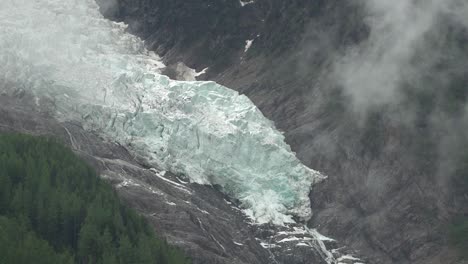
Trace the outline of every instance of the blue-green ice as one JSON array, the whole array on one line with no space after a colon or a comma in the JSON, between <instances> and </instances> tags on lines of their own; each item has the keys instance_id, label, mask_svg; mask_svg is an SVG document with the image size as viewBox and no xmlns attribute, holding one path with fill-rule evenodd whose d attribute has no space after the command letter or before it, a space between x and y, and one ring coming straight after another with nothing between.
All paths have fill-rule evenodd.
<instances>
[{"instance_id":1,"label":"blue-green ice","mask_svg":"<svg viewBox=\"0 0 468 264\"><path fill-rule=\"evenodd\" d=\"M258 223L284 224L293 221L292 215L307 220L311 215L309 193L311 185L324 177L320 174L303 165L284 141L284 137L247 97L213 82L189 82L173 81L160 74L160 69L164 66L155 54L146 50L141 40L125 32L125 25L108 21L101 16L93 0L0 0L0 89L23 89L36 94L38 106L48 105L59 119L80 122L85 128L128 147L131 151L145 158L152 166L182 175L196 183L221 185L228 195L240 200L245 212Z\"/></svg>"}]
</instances>

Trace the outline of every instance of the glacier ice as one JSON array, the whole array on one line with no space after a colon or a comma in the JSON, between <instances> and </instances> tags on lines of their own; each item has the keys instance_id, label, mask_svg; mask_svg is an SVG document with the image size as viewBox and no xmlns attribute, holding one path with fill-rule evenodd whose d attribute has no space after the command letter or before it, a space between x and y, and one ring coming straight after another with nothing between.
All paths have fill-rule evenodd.
<instances>
[{"instance_id":1,"label":"glacier ice","mask_svg":"<svg viewBox=\"0 0 468 264\"><path fill-rule=\"evenodd\" d=\"M102 19L94 0L1 0L0 5L0 88L5 89L13 87L30 91L38 97L38 104L49 104L58 119L78 121L86 128L124 145L156 167L185 176L195 183L219 185L229 195L239 200L246 213L259 223L283 224L293 222L292 215L306 220L311 214L308 193L312 184L324 177L300 163L282 136L247 97L213 82L192 82L174 81L160 74L160 69L164 66L155 54L146 50L141 40L125 32L125 25Z\"/></svg>"}]
</instances>

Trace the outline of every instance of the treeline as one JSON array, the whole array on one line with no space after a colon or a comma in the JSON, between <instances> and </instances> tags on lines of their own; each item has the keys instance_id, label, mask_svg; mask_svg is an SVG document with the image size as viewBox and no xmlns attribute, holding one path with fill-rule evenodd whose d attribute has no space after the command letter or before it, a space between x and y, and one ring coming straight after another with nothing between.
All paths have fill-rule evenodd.
<instances>
[{"instance_id":1,"label":"treeline","mask_svg":"<svg viewBox=\"0 0 468 264\"><path fill-rule=\"evenodd\" d=\"M177 249L168 245L164 240L157 238L152 229L144 219L133 211L122 205L112 187L99 178L93 170L67 148L51 139L13 134L0 134L0 264L43 263L116 264L145 263L170 264L189 263L188 259Z\"/></svg>"},{"instance_id":2,"label":"treeline","mask_svg":"<svg viewBox=\"0 0 468 264\"><path fill-rule=\"evenodd\" d=\"M468 215L463 216L463 215L456 218L454 222L449 229L449 233L450 239L452 244L456 246L464 256L466 258L468 258ZM466 153L460 160L454 174L455 182L456 186L454 192L460 193L462 195L468 195L468 153Z\"/></svg>"},{"instance_id":3,"label":"treeline","mask_svg":"<svg viewBox=\"0 0 468 264\"><path fill-rule=\"evenodd\" d=\"M459 220L454 223L450 228L450 231L449 229L451 243L457 247L464 256L465 258L468 257L468 220L459 219Z\"/></svg>"}]
</instances>

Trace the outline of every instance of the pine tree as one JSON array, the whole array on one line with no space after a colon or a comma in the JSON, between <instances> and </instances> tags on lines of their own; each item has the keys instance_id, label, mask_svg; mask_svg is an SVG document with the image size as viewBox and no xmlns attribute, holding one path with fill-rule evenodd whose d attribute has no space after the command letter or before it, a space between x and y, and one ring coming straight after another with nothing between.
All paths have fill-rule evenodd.
<instances>
[{"instance_id":1,"label":"pine tree","mask_svg":"<svg viewBox=\"0 0 468 264\"><path fill-rule=\"evenodd\" d=\"M63 264L80 263L86 264L97 263L128 264L132 263L185 264L189 262L181 252L157 238L146 220L121 204L115 191L106 183L101 180L92 169L69 150L54 140L20 135L0 134L0 264L57 263Z\"/></svg>"}]
</instances>

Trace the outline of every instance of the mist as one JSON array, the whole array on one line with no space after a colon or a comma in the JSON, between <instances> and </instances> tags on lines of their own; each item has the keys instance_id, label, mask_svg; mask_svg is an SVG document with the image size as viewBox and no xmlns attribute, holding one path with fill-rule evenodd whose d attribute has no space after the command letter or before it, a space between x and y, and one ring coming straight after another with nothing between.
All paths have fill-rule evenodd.
<instances>
[{"instance_id":1,"label":"mist","mask_svg":"<svg viewBox=\"0 0 468 264\"><path fill-rule=\"evenodd\" d=\"M119 11L119 1L117 0L96 0L96 2L99 6L99 9L102 14L106 17L114 18L118 13Z\"/></svg>"},{"instance_id":2,"label":"mist","mask_svg":"<svg viewBox=\"0 0 468 264\"><path fill-rule=\"evenodd\" d=\"M442 17L450 17L462 27L468 27L468 2L456 0L430 0L426 1L406 0L389 1L385 0L365 0L363 4L365 11L365 22L371 31L367 40L345 50L344 56L339 56L336 60L333 75L338 84L351 99L353 108L357 112L366 112L370 108L374 106L399 103L402 99L401 87L405 84L415 85L423 74L441 57L445 56L452 51L435 48L428 39L428 35L432 34L434 40L439 41L438 46L443 46L438 38L443 39L445 32L438 32L436 28L441 28Z\"/></svg>"}]
</instances>

